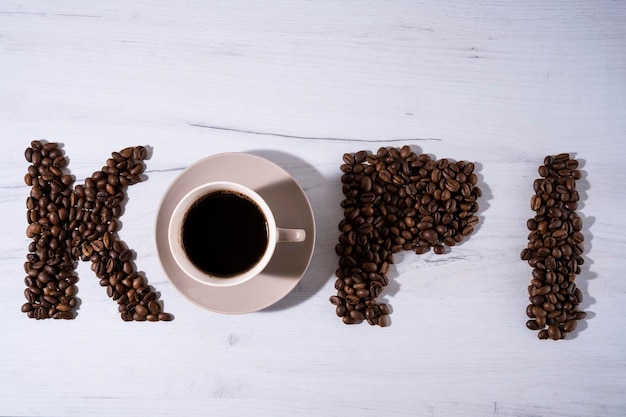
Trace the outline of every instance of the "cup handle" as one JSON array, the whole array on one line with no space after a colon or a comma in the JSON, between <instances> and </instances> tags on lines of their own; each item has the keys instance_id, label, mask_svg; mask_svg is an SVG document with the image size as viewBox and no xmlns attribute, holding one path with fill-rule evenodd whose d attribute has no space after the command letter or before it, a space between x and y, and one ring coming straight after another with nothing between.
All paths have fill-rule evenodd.
<instances>
[{"instance_id":1,"label":"cup handle","mask_svg":"<svg viewBox=\"0 0 626 417\"><path fill-rule=\"evenodd\" d=\"M306 238L306 231L302 229L294 229L280 228L281 227L277 228L277 232L278 230L277 237L277 242L303 242Z\"/></svg>"}]
</instances>

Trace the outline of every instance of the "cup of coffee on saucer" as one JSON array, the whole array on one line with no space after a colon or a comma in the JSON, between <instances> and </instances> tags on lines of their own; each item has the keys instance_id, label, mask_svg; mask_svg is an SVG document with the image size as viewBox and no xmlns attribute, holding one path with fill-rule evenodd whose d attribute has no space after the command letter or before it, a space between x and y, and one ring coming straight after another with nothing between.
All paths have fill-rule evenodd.
<instances>
[{"instance_id":1,"label":"cup of coffee on saucer","mask_svg":"<svg viewBox=\"0 0 626 417\"><path fill-rule=\"evenodd\" d=\"M198 186L183 196L172 212L168 230L168 240L171 253L177 265L189 277L202 284L218 287L227 287L242 284L258 275L266 268L279 244L297 244L306 240L306 233L305 229L282 228L277 222L271 207L257 192L239 183L227 181L213 181Z\"/></svg>"},{"instance_id":2,"label":"cup of coffee on saucer","mask_svg":"<svg viewBox=\"0 0 626 417\"><path fill-rule=\"evenodd\" d=\"M175 290L192 304L209 311L226 314L242 314L262 310L276 303L292 291L305 275L314 251L316 236L315 220L311 206L303 189L285 169L262 157L247 153L223 153L208 156L190 165L174 178L161 200L155 224L155 242L158 257L166 275Z\"/></svg>"}]
</instances>

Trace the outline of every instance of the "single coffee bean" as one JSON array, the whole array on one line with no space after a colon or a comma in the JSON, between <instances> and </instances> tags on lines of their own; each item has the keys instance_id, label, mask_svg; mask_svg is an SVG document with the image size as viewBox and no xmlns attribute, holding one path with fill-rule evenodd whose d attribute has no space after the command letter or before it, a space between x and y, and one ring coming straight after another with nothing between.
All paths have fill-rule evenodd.
<instances>
[{"instance_id":1,"label":"single coffee bean","mask_svg":"<svg viewBox=\"0 0 626 417\"><path fill-rule=\"evenodd\" d=\"M569 320L565 322L563 329L567 332L572 332L576 329L577 325L577 322L574 318L573 320Z\"/></svg>"},{"instance_id":2,"label":"single coffee bean","mask_svg":"<svg viewBox=\"0 0 626 417\"><path fill-rule=\"evenodd\" d=\"M350 317L356 320L360 321L365 320L365 316L361 311L357 310L352 310L350 313Z\"/></svg>"},{"instance_id":3,"label":"single coffee bean","mask_svg":"<svg viewBox=\"0 0 626 417\"><path fill-rule=\"evenodd\" d=\"M454 179L447 179L445 182L445 188L451 192L458 192L460 188L460 185L458 181Z\"/></svg>"},{"instance_id":4,"label":"single coffee bean","mask_svg":"<svg viewBox=\"0 0 626 417\"><path fill-rule=\"evenodd\" d=\"M343 301L340 297L336 296L331 296L330 299L331 304L336 305L334 306L343 305Z\"/></svg>"},{"instance_id":5,"label":"single coffee bean","mask_svg":"<svg viewBox=\"0 0 626 417\"><path fill-rule=\"evenodd\" d=\"M148 309L150 313L151 314L158 317L158 315L161 311L161 307L159 303L155 301L151 300L148 304Z\"/></svg>"},{"instance_id":6,"label":"single coffee bean","mask_svg":"<svg viewBox=\"0 0 626 417\"><path fill-rule=\"evenodd\" d=\"M539 330L539 327L536 321L534 320L528 320L526 323L527 328L531 330Z\"/></svg>"},{"instance_id":7,"label":"single coffee bean","mask_svg":"<svg viewBox=\"0 0 626 417\"><path fill-rule=\"evenodd\" d=\"M137 321L146 321L146 316L136 312L132 314L132 320Z\"/></svg>"},{"instance_id":8,"label":"single coffee bean","mask_svg":"<svg viewBox=\"0 0 626 417\"><path fill-rule=\"evenodd\" d=\"M553 324L548 327L548 334L549 338L553 340L557 340L561 338L561 334L560 330L557 326Z\"/></svg>"},{"instance_id":9,"label":"single coffee bean","mask_svg":"<svg viewBox=\"0 0 626 417\"><path fill-rule=\"evenodd\" d=\"M336 306L336 310L335 311L337 316L341 318L345 316L347 313L347 309L345 305L341 304Z\"/></svg>"},{"instance_id":10,"label":"single coffee bean","mask_svg":"<svg viewBox=\"0 0 626 417\"><path fill-rule=\"evenodd\" d=\"M372 189L373 183L372 178L368 176L364 176L361 181L361 190L364 192L370 192Z\"/></svg>"},{"instance_id":11,"label":"single coffee bean","mask_svg":"<svg viewBox=\"0 0 626 417\"><path fill-rule=\"evenodd\" d=\"M137 305L135 308L135 313L139 314L144 316L147 315L149 310L145 306L141 305Z\"/></svg>"}]
</instances>

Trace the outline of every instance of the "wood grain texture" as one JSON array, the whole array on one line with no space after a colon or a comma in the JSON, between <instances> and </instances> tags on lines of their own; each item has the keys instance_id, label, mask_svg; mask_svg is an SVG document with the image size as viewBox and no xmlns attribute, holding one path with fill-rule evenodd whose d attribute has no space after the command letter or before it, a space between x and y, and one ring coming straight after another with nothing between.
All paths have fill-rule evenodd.
<instances>
[{"instance_id":1,"label":"wood grain texture","mask_svg":"<svg viewBox=\"0 0 626 417\"><path fill-rule=\"evenodd\" d=\"M623 416L626 412L626 291L623 249L626 243L622 162L626 156L626 5L621 1L493 2L200 1L83 2L5 1L0 4L0 192L0 313L0 415L117 415L364 416ZM284 299L266 310L241 316L225 316L200 310L183 299L169 283L160 265L154 245L154 221L164 190L185 167L205 156L228 151L253 152L281 165L299 181L314 208L318 237L312 262L302 282ZM137 254L136 263L176 317L171 323L124 323L86 264L79 265L81 306L76 321L30 321L20 310L24 289L22 265L27 251L23 152L33 138L61 142L78 183L101 166L112 151L132 145L148 145L147 180L130 188L120 236ZM405 144L439 158L475 161L483 190L478 231L470 239L443 256L398 254L384 298L393 308L390 328L347 327L336 318L327 298L333 293L341 194L339 165L343 153ZM578 280L589 316L571 338L557 343L539 341L524 325L530 269L518 256L526 241L532 182L545 155L569 151L581 161L585 176L580 182L586 251L584 269Z\"/></svg>"}]
</instances>

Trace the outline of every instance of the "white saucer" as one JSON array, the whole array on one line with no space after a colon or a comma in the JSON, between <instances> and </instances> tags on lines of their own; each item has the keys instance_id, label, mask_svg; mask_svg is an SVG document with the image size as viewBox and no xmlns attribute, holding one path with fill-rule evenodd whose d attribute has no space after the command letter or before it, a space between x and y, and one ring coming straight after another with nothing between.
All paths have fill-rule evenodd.
<instances>
[{"instance_id":1,"label":"white saucer","mask_svg":"<svg viewBox=\"0 0 626 417\"><path fill-rule=\"evenodd\" d=\"M315 238L315 225L313 213L309 202L304 192L294 178L282 168L267 160L254 155L243 153L224 153L205 158L186 168L171 184L162 200L157 216L156 225L156 247L159 258L169 280L182 296L197 306L210 311L229 314L241 314L260 310L274 304L288 294L299 282L307 269L313 253ZM198 186L210 181L230 181L240 183L254 190L264 198L272 209L279 227L305 229L307 237L303 243L279 243L269 264L261 274L241 284L229 287L215 287L199 283L184 273L178 266L171 254L168 243L168 222L177 203L188 192Z\"/></svg>"}]
</instances>

